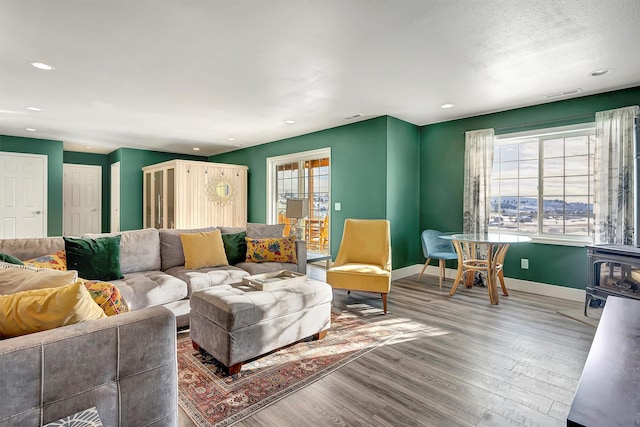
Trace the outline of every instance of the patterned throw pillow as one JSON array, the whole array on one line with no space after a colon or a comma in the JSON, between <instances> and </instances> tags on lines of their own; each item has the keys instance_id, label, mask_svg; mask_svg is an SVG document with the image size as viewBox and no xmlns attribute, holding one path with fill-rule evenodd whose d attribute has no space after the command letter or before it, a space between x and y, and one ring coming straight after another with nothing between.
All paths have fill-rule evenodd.
<instances>
[{"instance_id":1,"label":"patterned throw pillow","mask_svg":"<svg viewBox=\"0 0 640 427\"><path fill-rule=\"evenodd\" d=\"M122 313L129 312L129 309L126 303L122 297L117 287L109 283L96 281L91 281L83 279L78 279L82 282L89 292L94 302L100 306L107 316L111 316Z\"/></svg>"},{"instance_id":2,"label":"patterned throw pillow","mask_svg":"<svg viewBox=\"0 0 640 427\"><path fill-rule=\"evenodd\" d=\"M59 250L53 254L47 255L42 256L23 261L23 264L28 265L32 267L39 268L45 268L63 271L67 271L67 261L66 254L65 250Z\"/></svg>"},{"instance_id":3,"label":"patterned throw pillow","mask_svg":"<svg viewBox=\"0 0 640 427\"><path fill-rule=\"evenodd\" d=\"M247 243L247 251L246 262L273 262L292 263L297 264L296 240L296 236L287 236L289 237L277 238L254 239L248 237L245 239Z\"/></svg>"}]
</instances>

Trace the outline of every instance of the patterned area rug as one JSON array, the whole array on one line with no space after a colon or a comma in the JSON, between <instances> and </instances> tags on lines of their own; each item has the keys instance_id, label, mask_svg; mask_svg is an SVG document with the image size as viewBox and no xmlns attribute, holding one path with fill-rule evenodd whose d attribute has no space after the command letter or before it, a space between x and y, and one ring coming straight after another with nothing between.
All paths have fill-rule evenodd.
<instances>
[{"instance_id":1,"label":"patterned area rug","mask_svg":"<svg viewBox=\"0 0 640 427\"><path fill-rule=\"evenodd\" d=\"M211 355L194 350L187 334L178 340L179 404L196 425L205 427L230 425L244 418L326 375L398 335L392 328L367 322L360 317L346 312L338 314L332 313L332 325L326 337L318 341L304 340L244 364L240 373L230 376L223 373L218 362Z\"/></svg>"}]
</instances>

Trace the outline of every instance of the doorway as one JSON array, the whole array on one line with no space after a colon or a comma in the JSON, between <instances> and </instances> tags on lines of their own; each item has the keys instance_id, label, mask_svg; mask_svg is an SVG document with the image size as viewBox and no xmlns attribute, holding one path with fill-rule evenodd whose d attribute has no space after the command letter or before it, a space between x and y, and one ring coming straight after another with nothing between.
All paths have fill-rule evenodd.
<instances>
[{"instance_id":1,"label":"doorway","mask_svg":"<svg viewBox=\"0 0 640 427\"><path fill-rule=\"evenodd\" d=\"M111 165L111 195L110 193L111 198L110 225L110 229L112 233L120 231L120 162L116 162Z\"/></svg>"},{"instance_id":2,"label":"doorway","mask_svg":"<svg viewBox=\"0 0 640 427\"><path fill-rule=\"evenodd\" d=\"M330 148L316 150L275 157L267 159L268 165L268 187L267 210L269 223L286 223L285 232L296 232L307 244L308 252L320 254L330 254L330 176ZM286 208L288 199L304 199L306 215L302 218L288 218Z\"/></svg>"},{"instance_id":3,"label":"doorway","mask_svg":"<svg viewBox=\"0 0 640 427\"><path fill-rule=\"evenodd\" d=\"M78 236L87 233L101 233L102 202L102 166L63 164L64 173L63 186L63 235Z\"/></svg>"},{"instance_id":4,"label":"doorway","mask_svg":"<svg viewBox=\"0 0 640 427\"><path fill-rule=\"evenodd\" d=\"M1 152L0 157L0 201L0 238L20 238L43 237L47 236L47 166L48 156L41 155Z\"/></svg>"}]
</instances>

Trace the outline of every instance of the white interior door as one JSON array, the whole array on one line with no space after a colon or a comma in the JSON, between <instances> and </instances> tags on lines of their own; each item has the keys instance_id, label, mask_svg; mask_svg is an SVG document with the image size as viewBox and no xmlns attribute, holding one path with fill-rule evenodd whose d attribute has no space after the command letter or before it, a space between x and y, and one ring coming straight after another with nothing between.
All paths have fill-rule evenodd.
<instances>
[{"instance_id":1,"label":"white interior door","mask_svg":"<svg viewBox=\"0 0 640 427\"><path fill-rule=\"evenodd\" d=\"M46 236L47 178L47 156L5 152L0 154L0 238L11 238L42 237Z\"/></svg>"},{"instance_id":2,"label":"white interior door","mask_svg":"<svg viewBox=\"0 0 640 427\"><path fill-rule=\"evenodd\" d=\"M101 166L64 164L63 197L64 202L63 213L63 235L78 236L85 233L101 233L102 170Z\"/></svg>"},{"instance_id":3,"label":"white interior door","mask_svg":"<svg viewBox=\"0 0 640 427\"><path fill-rule=\"evenodd\" d=\"M111 210L110 214L111 220L111 232L120 232L120 162L116 162L111 165L111 197L110 202Z\"/></svg>"}]
</instances>

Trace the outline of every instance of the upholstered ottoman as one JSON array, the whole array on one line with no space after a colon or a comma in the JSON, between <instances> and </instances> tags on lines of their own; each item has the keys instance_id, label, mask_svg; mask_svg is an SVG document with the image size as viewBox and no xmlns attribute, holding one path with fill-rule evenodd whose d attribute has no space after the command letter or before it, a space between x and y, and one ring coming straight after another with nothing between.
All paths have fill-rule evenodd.
<instances>
[{"instance_id":1,"label":"upholstered ottoman","mask_svg":"<svg viewBox=\"0 0 640 427\"><path fill-rule=\"evenodd\" d=\"M194 292L191 297L190 334L195 349L203 348L228 368L229 375L239 372L243 362L310 336L318 339L324 337L330 326L332 295L332 287L324 282L308 279L306 281L294 283L271 291L260 291L242 283L217 286Z\"/></svg>"}]
</instances>

